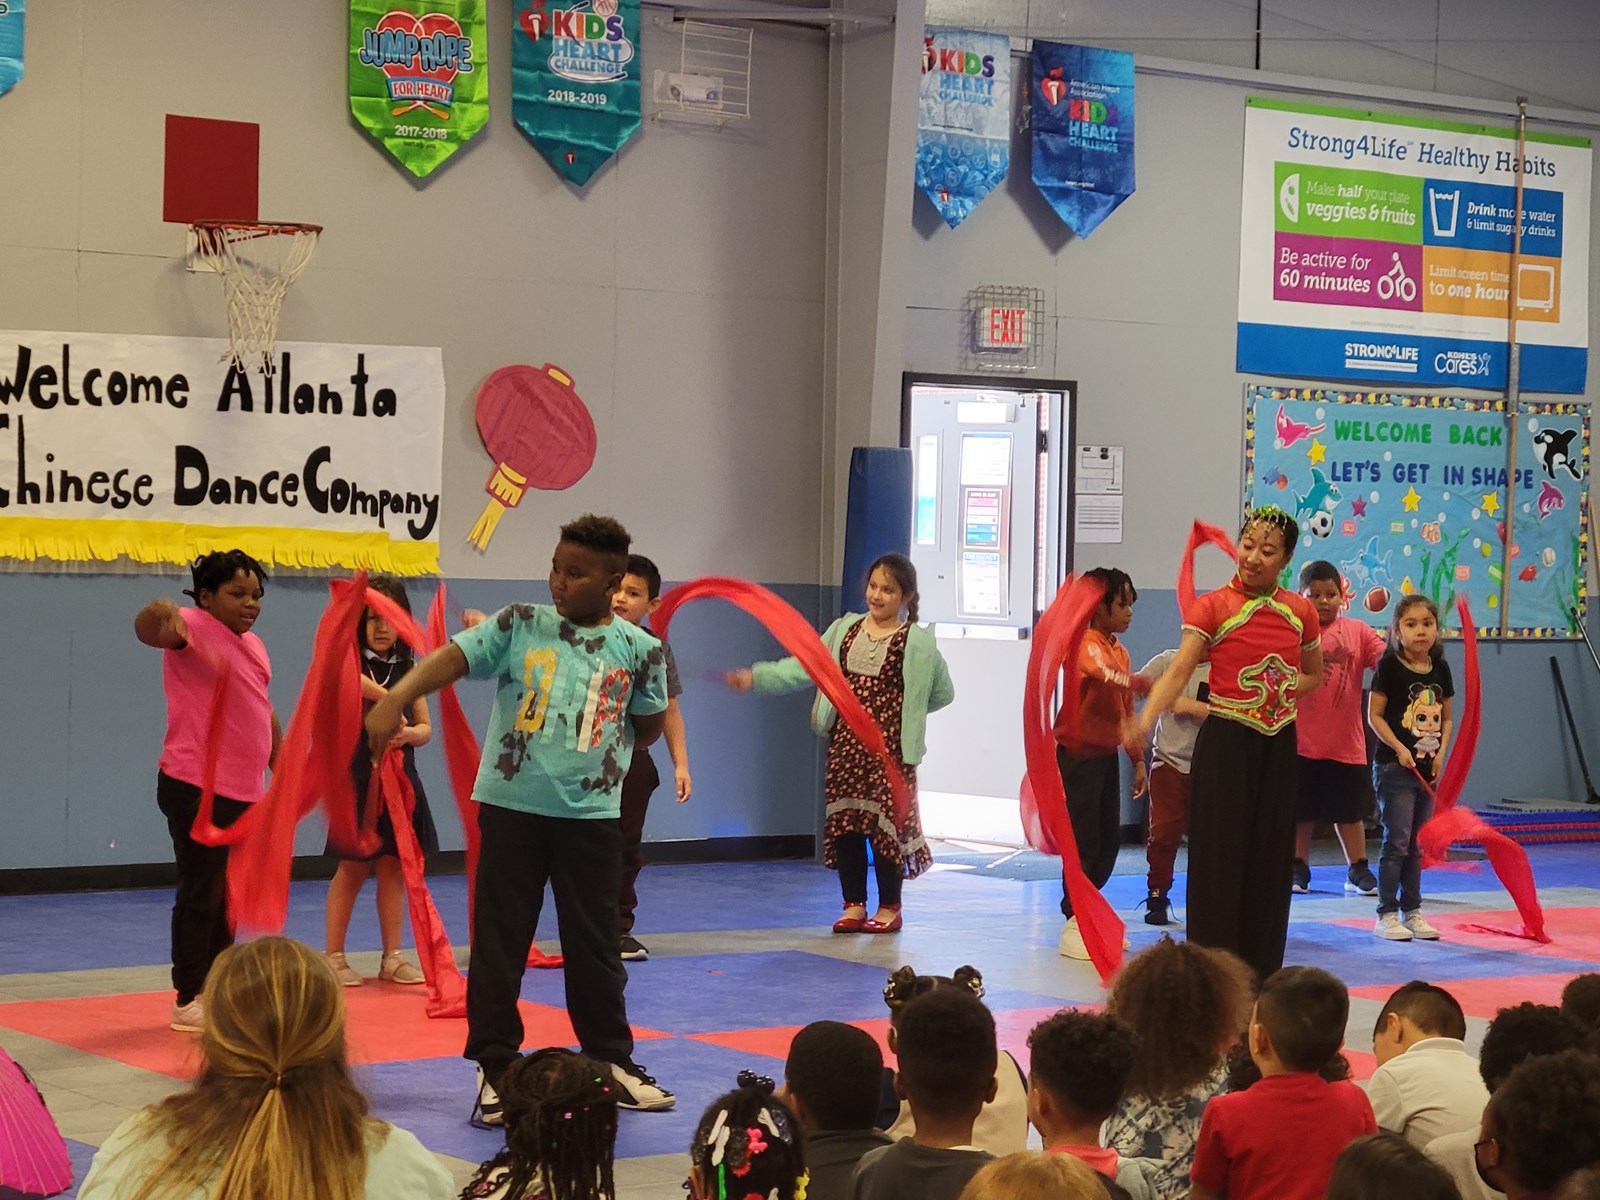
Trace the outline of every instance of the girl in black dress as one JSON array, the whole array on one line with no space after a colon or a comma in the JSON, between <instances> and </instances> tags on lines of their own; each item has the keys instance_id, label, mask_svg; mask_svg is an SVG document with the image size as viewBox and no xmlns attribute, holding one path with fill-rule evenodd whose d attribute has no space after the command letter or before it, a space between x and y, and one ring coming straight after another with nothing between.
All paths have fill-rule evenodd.
<instances>
[{"instance_id":1,"label":"girl in black dress","mask_svg":"<svg viewBox=\"0 0 1600 1200\"><path fill-rule=\"evenodd\" d=\"M328 891L326 907L326 952L342 984L355 987L363 982L361 975L348 964L343 948L354 903L368 875L376 868L378 917L384 947L379 979L400 984L422 984L424 974L402 956L401 943L405 888L394 829L387 812L379 814L376 828L382 844L372 856L361 858L353 848L328 844L325 852L342 858ZM368 608L358 635L361 654L363 714L415 665L411 651L382 617ZM426 744L432 735L426 700L418 699L391 745L402 749L404 772L416 799L411 821L423 854L438 850L437 834L414 759L415 747ZM364 816L373 765L364 735L352 758L358 827ZM399 604L409 614L411 610L402 581L391 575L376 575L368 579L368 586Z\"/></svg>"}]
</instances>

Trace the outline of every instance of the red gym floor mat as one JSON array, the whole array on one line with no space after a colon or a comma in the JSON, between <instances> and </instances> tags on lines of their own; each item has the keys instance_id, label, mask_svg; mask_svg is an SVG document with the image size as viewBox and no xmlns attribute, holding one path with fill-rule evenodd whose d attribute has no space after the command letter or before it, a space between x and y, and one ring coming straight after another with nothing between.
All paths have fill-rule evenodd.
<instances>
[{"instance_id":1,"label":"red gym floor mat","mask_svg":"<svg viewBox=\"0 0 1600 1200\"><path fill-rule=\"evenodd\" d=\"M1558 1006L1562 989L1573 976L1566 973L1556 974L1536 974L1443 980L1440 984L1456 998L1467 1016L1492 1019L1500 1009L1526 1002ZM1398 984L1350 988L1350 996L1385 1002Z\"/></svg>"},{"instance_id":2,"label":"red gym floor mat","mask_svg":"<svg viewBox=\"0 0 1600 1200\"><path fill-rule=\"evenodd\" d=\"M1430 910L1424 903L1424 911L1428 918L1441 932L1443 939L1453 943L1485 949L1525 953L1550 957L1600 962L1600 917L1592 907L1544 908L1546 933L1552 940L1547 944L1496 933L1467 930L1462 926L1481 925L1514 932L1521 929L1523 923L1514 908L1465 912ZM1371 928L1371 918L1331 921L1327 924L1358 928Z\"/></svg>"},{"instance_id":3,"label":"red gym floor mat","mask_svg":"<svg viewBox=\"0 0 1600 1200\"><path fill-rule=\"evenodd\" d=\"M0 1026L183 1080L193 1076L199 1064L198 1037L169 1029L171 991L0 1004ZM353 1063L383 1063L460 1055L467 1025L463 1019L429 1019L425 1014L423 990L380 983L346 991L350 1056ZM526 1048L577 1043L564 1009L521 1000ZM634 1037L643 1040L669 1036L659 1031L634 1027Z\"/></svg>"}]
</instances>

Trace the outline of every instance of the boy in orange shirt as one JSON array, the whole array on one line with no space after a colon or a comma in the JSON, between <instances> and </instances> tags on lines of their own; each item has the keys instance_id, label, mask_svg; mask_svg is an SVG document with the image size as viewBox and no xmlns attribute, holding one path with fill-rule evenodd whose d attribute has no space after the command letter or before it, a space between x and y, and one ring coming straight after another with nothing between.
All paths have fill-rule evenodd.
<instances>
[{"instance_id":1,"label":"boy in orange shirt","mask_svg":"<svg viewBox=\"0 0 1600 1200\"><path fill-rule=\"evenodd\" d=\"M1084 638L1078 664L1079 718L1075 735L1068 732L1064 715L1058 717L1054 732L1058 743L1057 756L1082 871L1098 889L1111 877L1119 848L1121 787L1118 754L1124 739L1124 728L1133 722L1132 694L1149 690L1149 682L1131 673L1129 654L1116 635L1127 630L1138 594L1128 574L1113 568L1095 568L1084 575L1104 587L1104 598L1096 610ZM1060 955L1086 961L1089 956L1064 887L1060 908L1066 920L1058 945ZM1133 794L1141 797L1146 789L1146 768L1142 756L1134 761Z\"/></svg>"}]
</instances>

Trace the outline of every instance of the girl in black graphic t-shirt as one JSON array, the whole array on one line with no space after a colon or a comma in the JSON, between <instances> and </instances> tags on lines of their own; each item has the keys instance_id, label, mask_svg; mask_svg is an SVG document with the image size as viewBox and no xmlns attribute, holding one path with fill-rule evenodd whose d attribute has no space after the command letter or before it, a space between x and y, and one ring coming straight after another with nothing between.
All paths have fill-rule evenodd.
<instances>
[{"instance_id":1,"label":"girl in black graphic t-shirt","mask_svg":"<svg viewBox=\"0 0 1600 1200\"><path fill-rule=\"evenodd\" d=\"M1379 905L1375 934L1388 940L1437 939L1440 933L1421 915L1420 879L1422 856L1414 835L1432 815L1433 797L1417 777L1435 783L1452 730L1453 677L1442 656L1437 607L1428 597L1405 595L1396 606L1390 629L1389 648L1374 673L1368 719L1379 740L1372 772L1384 829L1379 872Z\"/></svg>"}]
</instances>

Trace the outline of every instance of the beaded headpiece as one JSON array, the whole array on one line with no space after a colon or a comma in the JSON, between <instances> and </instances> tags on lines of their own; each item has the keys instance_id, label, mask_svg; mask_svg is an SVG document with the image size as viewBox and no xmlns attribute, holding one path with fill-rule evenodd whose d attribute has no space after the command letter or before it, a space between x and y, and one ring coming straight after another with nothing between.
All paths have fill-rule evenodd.
<instances>
[{"instance_id":1,"label":"beaded headpiece","mask_svg":"<svg viewBox=\"0 0 1600 1200\"><path fill-rule=\"evenodd\" d=\"M1263 505L1250 510L1247 514L1241 528L1244 530L1257 523L1263 523L1277 529L1283 538L1286 551L1292 552L1299 539L1299 527L1297 521L1289 512L1275 505Z\"/></svg>"}]
</instances>

